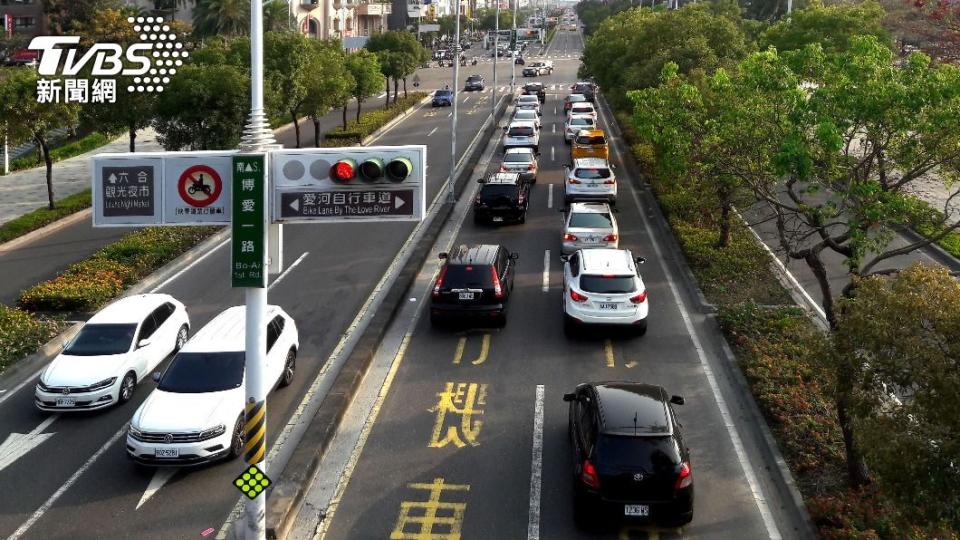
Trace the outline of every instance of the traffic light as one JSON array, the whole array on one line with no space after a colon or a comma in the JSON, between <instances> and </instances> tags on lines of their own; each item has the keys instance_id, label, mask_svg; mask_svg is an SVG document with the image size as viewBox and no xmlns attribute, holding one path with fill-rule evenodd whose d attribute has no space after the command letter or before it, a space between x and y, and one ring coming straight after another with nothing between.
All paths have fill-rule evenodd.
<instances>
[{"instance_id":1,"label":"traffic light","mask_svg":"<svg viewBox=\"0 0 960 540\"><path fill-rule=\"evenodd\" d=\"M337 182L347 182L355 177L357 167L354 159L345 158L338 161L331 167L330 178Z\"/></svg>"}]
</instances>

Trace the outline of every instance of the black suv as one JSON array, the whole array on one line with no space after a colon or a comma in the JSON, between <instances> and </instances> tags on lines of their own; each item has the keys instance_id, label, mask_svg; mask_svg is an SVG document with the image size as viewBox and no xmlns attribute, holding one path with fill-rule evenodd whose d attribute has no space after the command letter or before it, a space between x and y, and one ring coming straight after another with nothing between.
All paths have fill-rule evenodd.
<instances>
[{"instance_id":1,"label":"black suv","mask_svg":"<svg viewBox=\"0 0 960 540\"><path fill-rule=\"evenodd\" d=\"M677 418L672 405L683 405L684 399L678 396L669 397L661 386L632 382L582 383L573 393L565 394L563 400L569 402L569 431L574 454L574 484L576 516L579 522L604 511L620 517L650 520L666 526L682 526L692 521L694 493L692 471L689 450L684 444Z\"/></svg>"},{"instance_id":2,"label":"black suv","mask_svg":"<svg viewBox=\"0 0 960 540\"><path fill-rule=\"evenodd\" d=\"M471 246L461 245L453 254L441 253L439 257L445 261L433 288L430 311L432 325L437 326L456 318L489 321L500 327L506 325L506 306L514 285L515 266L518 255L499 245L479 245Z\"/></svg>"},{"instance_id":3,"label":"black suv","mask_svg":"<svg viewBox=\"0 0 960 540\"><path fill-rule=\"evenodd\" d=\"M494 223L501 223L509 221L524 223L529 202L530 183L522 179L519 173L496 173L485 179L479 179L478 182L483 184L473 204L474 216L474 222L478 224L485 222Z\"/></svg>"},{"instance_id":4,"label":"black suv","mask_svg":"<svg viewBox=\"0 0 960 540\"><path fill-rule=\"evenodd\" d=\"M589 82L576 82L571 88L571 94L582 94L590 103L595 103L596 93L597 89L596 84Z\"/></svg>"},{"instance_id":5,"label":"black suv","mask_svg":"<svg viewBox=\"0 0 960 540\"><path fill-rule=\"evenodd\" d=\"M545 103L545 87L543 83L528 83L523 86L523 95L536 95L541 103Z\"/></svg>"},{"instance_id":6,"label":"black suv","mask_svg":"<svg viewBox=\"0 0 960 540\"><path fill-rule=\"evenodd\" d=\"M485 89L484 82L484 78L480 75L471 75L466 79L464 91L472 91L476 90L481 91Z\"/></svg>"}]
</instances>

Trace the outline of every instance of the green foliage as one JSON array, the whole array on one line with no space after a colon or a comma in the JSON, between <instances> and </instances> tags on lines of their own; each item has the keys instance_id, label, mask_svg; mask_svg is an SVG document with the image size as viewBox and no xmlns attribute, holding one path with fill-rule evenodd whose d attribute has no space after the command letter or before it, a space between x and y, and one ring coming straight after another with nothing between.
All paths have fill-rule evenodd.
<instances>
[{"instance_id":1,"label":"green foliage","mask_svg":"<svg viewBox=\"0 0 960 540\"><path fill-rule=\"evenodd\" d=\"M413 74L420 65L429 60L430 56L426 50L416 39L414 34L404 31L388 31L372 36L366 45L366 49L375 53L380 61L381 71L385 76L397 79L403 79Z\"/></svg>"},{"instance_id":2,"label":"green foliage","mask_svg":"<svg viewBox=\"0 0 960 540\"><path fill-rule=\"evenodd\" d=\"M420 102L427 94L423 92L412 92L406 97L399 98L397 102L387 107L362 113L360 121L349 121L346 129L338 127L328 132L325 136L322 146L335 147L357 144L384 125Z\"/></svg>"},{"instance_id":3,"label":"green foliage","mask_svg":"<svg viewBox=\"0 0 960 540\"><path fill-rule=\"evenodd\" d=\"M351 95L361 102L381 89L384 84L384 76L381 72L381 68L376 54L366 49L361 49L346 56L346 66L352 77L354 82Z\"/></svg>"},{"instance_id":4,"label":"green foliage","mask_svg":"<svg viewBox=\"0 0 960 540\"><path fill-rule=\"evenodd\" d=\"M240 141L241 132L249 110L249 81L244 72L231 65L213 66L184 65L171 80L170 86L159 96L157 104L157 118L154 125L160 135L159 140L167 150L207 150L236 148Z\"/></svg>"},{"instance_id":5,"label":"green foliage","mask_svg":"<svg viewBox=\"0 0 960 540\"><path fill-rule=\"evenodd\" d=\"M50 156L54 163L84 154L110 143L115 138L111 135L98 132L94 132L79 139L51 149ZM35 167L43 163L34 155L27 155L10 161L10 168L11 172Z\"/></svg>"},{"instance_id":6,"label":"green foliage","mask_svg":"<svg viewBox=\"0 0 960 540\"><path fill-rule=\"evenodd\" d=\"M766 30L760 37L760 48L764 49L769 46L775 47L778 51L798 50L810 44L818 44L828 53L845 51L850 48L852 37L869 35L876 37L879 42L889 47L893 45L891 35L884 27L885 10L874 0L867 0L859 3L840 3L826 6L818 2L805 9L796 10L789 19L783 19Z\"/></svg>"},{"instance_id":7,"label":"green foliage","mask_svg":"<svg viewBox=\"0 0 960 540\"><path fill-rule=\"evenodd\" d=\"M53 35L61 35L68 34L80 27L94 18L97 13L109 9L120 9L125 2L118 0L43 0L43 11L48 23L48 34Z\"/></svg>"},{"instance_id":8,"label":"green foliage","mask_svg":"<svg viewBox=\"0 0 960 540\"><path fill-rule=\"evenodd\" d=\"M249 34L250 8L250 2L246 0L197 0L193 10L193 27L196 37L215 36L240 36Z\"/></svg>"},{"instance_id":9,"label":"green foliage","mask_svg":"<svg viewBox=\"0 0 960 540\"><path fill-rule=\"evenodd\" d=\"M0 225L0 243L9 241L38 229L62 218L91 206L91 194L89 189L57 201L54 209L41 208L20 216Z\"/></svg>"},{"instance_id":10,"label":"green foliage","mask_svg":"<svg viewBox=\"0 0 960 540\"><path fill-rule=\"evenodd\" d=\"M603 21L616 15L621 12L635 7L635 4L630 0L614 0L611 2L607 2L600 0L585 0L578 3L575 8L580 21L584 26L584 33L588 36L592 34Z\"/></svg>"},{"instance_id":11,"label":"green foliage","mask_svg":"<svg viewBox=\"0 0 960 540\"><path fill-rule=\"evenodd\" d=\"M27 312L0 304L0 373L4 372L8 367L18 360L36 351L39 347L57 334L65 325L58 321L38 318Z\"/></svg>"}]
</instances>

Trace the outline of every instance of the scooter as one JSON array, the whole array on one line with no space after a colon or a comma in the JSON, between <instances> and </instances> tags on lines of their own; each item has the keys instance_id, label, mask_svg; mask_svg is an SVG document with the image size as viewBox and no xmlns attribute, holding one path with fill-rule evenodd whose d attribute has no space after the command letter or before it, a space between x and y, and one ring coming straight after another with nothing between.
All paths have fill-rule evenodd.
<instances>
[{"instance_id":1,"label":"scooter","mask_svg":"<svg viewBox=\"0 0 960 540\"><path fill-rule=\"evenodd\" d=\"M473 58L471 65L475 66L478 65L478 60L477 58Z\"/></svg>"}]
</instances>

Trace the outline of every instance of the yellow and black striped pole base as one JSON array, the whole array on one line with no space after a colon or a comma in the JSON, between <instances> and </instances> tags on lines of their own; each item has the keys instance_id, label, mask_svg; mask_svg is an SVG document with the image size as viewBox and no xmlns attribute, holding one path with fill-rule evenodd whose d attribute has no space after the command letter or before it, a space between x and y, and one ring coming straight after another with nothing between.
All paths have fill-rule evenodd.
<instances>
[{"instance_id":1,"label":"yellow and black striped pole base","mask_svg":"<svg viewBox=\"0 0 960 540\"><path fill-rule=\"evenodd\" d=\"M247 464L252 465L258 464L264 460L266 439L265 435L266 421L266 406L265 401L254 402L251 397L251 401L246 404L245 413L245 423L244 427L245 439L244 450L245 460Z\"/></svg>"}]
</instances>

